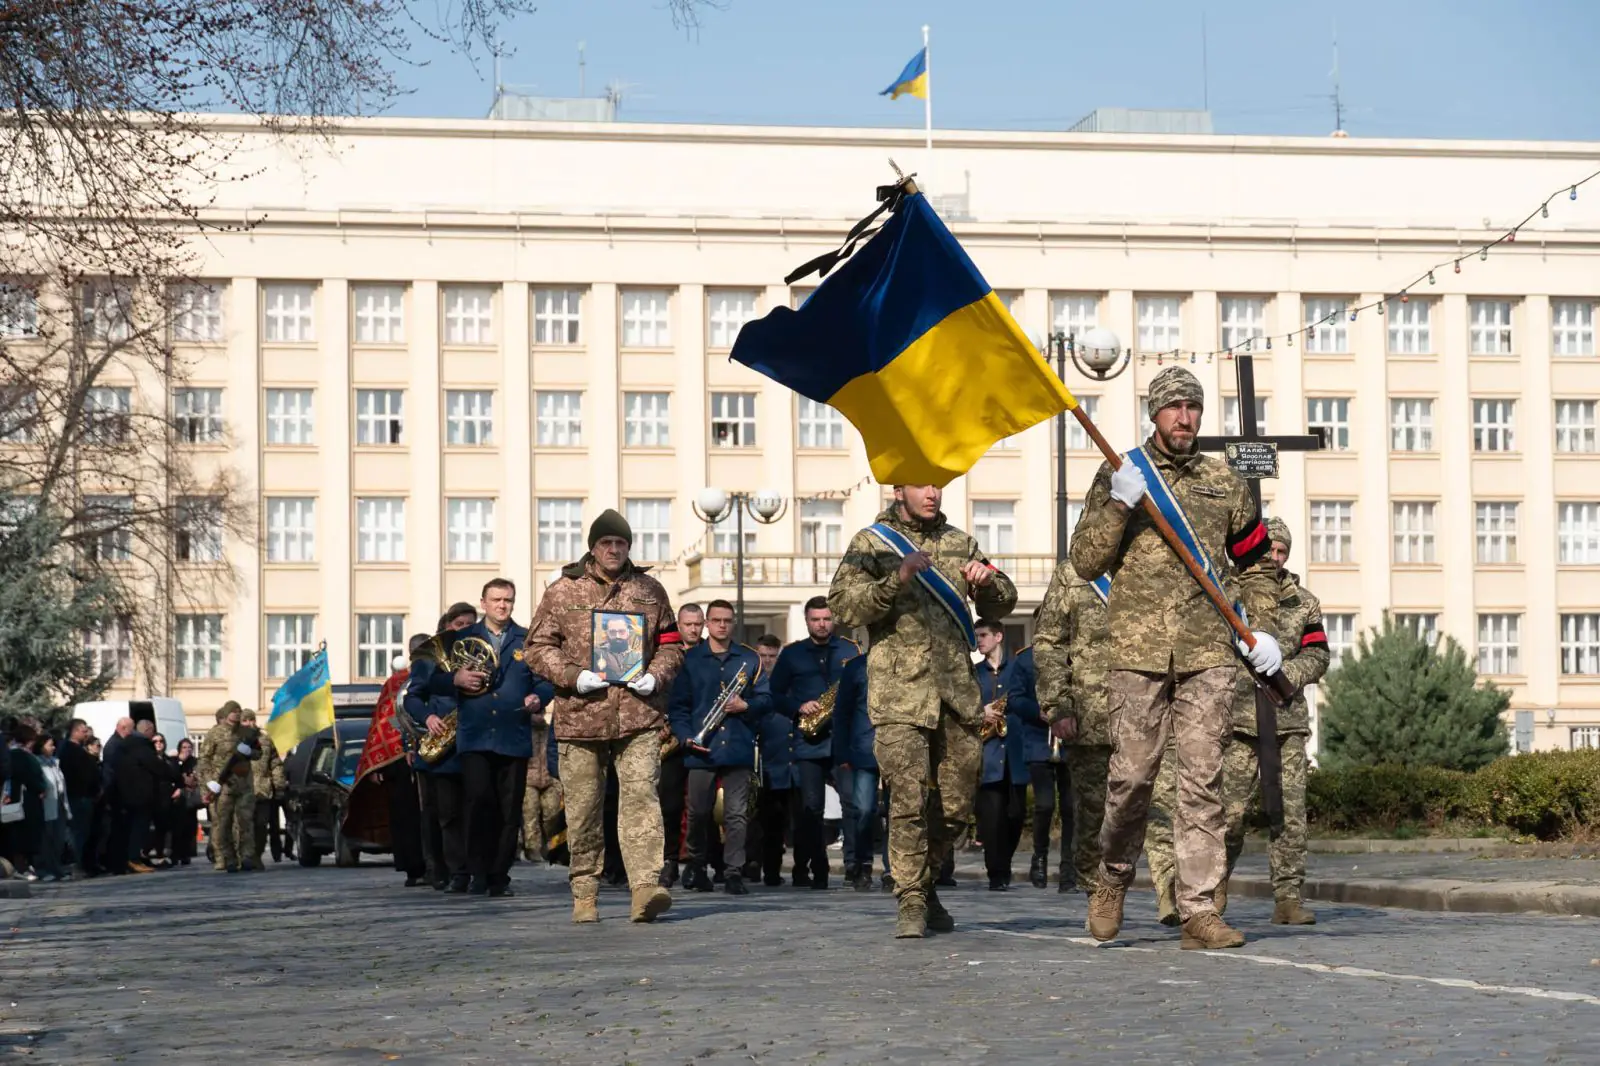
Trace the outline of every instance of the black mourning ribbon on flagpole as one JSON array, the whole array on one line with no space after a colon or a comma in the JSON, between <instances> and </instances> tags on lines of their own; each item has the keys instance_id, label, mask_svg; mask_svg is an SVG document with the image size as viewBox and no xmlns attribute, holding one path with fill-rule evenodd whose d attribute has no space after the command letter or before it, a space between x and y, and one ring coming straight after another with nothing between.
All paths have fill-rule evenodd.
<instances>
[{"instance_id":1,"label":"black mourning ribbon on flagpole","mask_svg":"<svg viewBox=\"0 0 1600 1066\"><path fill-rule=\"evenodd\" d=\"M834 267L853 253L857 244L865 237L869 239L877 230L867 231L883 213L896 211L908 193L908 186L915 174L896 184L876 187L876 196L880 204L875 210L855 224L839 247L814 258L789 273L785 278L785 283L791 285L813 273L824 279Z\"/></svg>"}]
</instances>

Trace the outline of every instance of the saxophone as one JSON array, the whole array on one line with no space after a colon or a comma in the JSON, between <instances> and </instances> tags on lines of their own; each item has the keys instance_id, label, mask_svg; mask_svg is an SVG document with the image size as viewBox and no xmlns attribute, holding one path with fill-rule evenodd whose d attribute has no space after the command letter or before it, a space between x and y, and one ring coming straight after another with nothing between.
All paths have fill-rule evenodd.
<instances>
[{"instance_id":1,"label":"saxophone","mask_svg":"<svg viewBox=\"0 0 1600 1066\"><path fill-rule=\"evenodd\" d=\"M818 697L816 709L809 714L801 714L798 719L798 728L806 740L814 742L820 739L828 730L831 724L831 719L837 699L840 681L835 681Z\"/></svg>"},{"instance_id":2,"label":"saxophone","mask_svg":"<svg viewBox=\"0 0 1600 1066\"><path fill-rule=\"evenodd\" d=\"M997 725L992 725L985 721L980 724L978 735L981 742L997 738L1005 738L1007 734L1007 721L1004 714L1008 697L1003 693L995 702L995 708L1001 714Z\"/></svg>"},{"instance_id":3,"label":"saxophone","mask_svg":"<svg viewBox=\"0 0 1600 1066\"><path fill-rule=\"evenodd\" d=\"M442 669L452 673L462 669L470 669L492 675L498 668L498 656L492 644L480 637L471 636L455 639L447 649L440 637L436 635L418 649L412 660L431 659ZM423 732L418 742L417 756L430 765L436 765L446 760L454 752L459 713L453 709L441 719L443 729L441 733Z\"/></svg>"}]
</instances>

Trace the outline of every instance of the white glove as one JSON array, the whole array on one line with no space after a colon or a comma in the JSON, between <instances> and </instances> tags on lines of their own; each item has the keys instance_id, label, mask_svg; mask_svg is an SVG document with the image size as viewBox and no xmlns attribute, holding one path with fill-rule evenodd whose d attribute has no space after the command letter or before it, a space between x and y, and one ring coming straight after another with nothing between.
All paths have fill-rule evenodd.
<instances>
[{"instance_id":1,"label":"white glove","mask_svg":"<svg viewBox=\"0 0 1600 1066\"><path fill-rule=\"evenodd\" d=\"M607 682L597 674L588 670L582 670L577 678L574 687L579 694L586 695L607 688Z\"/></svg>"},{"instance_id":2,"label":"white glove","mask_svg":"<svg viewBox=\"0 0 1600 1066\"><path fill-rule=\"evenodd\" d=\"M1123 503L1131 509L1137 506L1147 492L1147 484L1142 470L1124 457L1121 467L1111 473L1110 486L1110 497Z\"/></svg>"},{"instance_id":3,"label":"white glove","mask_svg":"<svg viewBox=\"0 0 1600 1066\"><path fill-rule=\"evenodd\" d=\"M1278 672L1282 665L1282 653L1276 639L1268 633L1257 631L1252 634L1256 642L1253 650L1247 650L1242 640L1238 642L1238 647L1245 655L1249 663L1263 676L1270 676Z\"/></svg>"},{"instance_id":4,"label":"white glove","mask_svg":"<svg viewBox=\"0 0 1600 1066\"><path fill-rule=\"evenodd\" d=\"M641 697L649 697L656 689L656 681L655 676L645 673L626 684L628 689Z\"/></svg>"},{"instance_id":5,"label":"white glove","mask_svg":"<svg viewBox=\"0 0 1600 1066\"><path fill-rule=\"evenodd\" d=\"M214 795L219 794L222 790L222 786L216 781L207 782L206 788Z\"/></svg>"},{"instance_id":6,"label":"white glove","mask_svg":"<svg viewBox=\"0 0 1600 1066\"><path fill-rule=\"evenodd\" d=\"M253 750L249 744L241 742L237 745L236 749L238 753L247 757L251 756L253 754Z\"/></svg>"}]
</instances>

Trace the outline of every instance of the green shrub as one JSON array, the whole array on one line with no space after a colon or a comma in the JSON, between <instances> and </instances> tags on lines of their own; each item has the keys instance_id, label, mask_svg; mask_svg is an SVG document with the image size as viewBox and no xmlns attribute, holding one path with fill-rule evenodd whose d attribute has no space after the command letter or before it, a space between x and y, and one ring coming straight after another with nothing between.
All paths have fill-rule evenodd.
<instances>
[{"instance_id":1,"label":"green shrub","mask_svg":"<svg viewBox=\"0 0 1600 1066\"><path fill-rule=\"evenodd\" d=\"M1474 775L1480 790L1474 802L1478 819L1545 840L1554 840L1600 824L1600 751L1589 751L1533 753L1499 760Z\"/></svg>"},{"instance_id":2,"label":"green shrub","mask_svg":"<svg viewBox=\"0 0 1600 1066\"><path fill-rule=\"evenodd\" d=\"M1391 831L1403 823L1414 823L1436 828L1448 820L1462 817L1471 788L1471 774L1432 767L1402 767L1395 764L1334 770L1315 770L1309 775L1307 789L1308 820L1314 825L1339 832L1372 827Z\"/></svg>"}]
</instances>

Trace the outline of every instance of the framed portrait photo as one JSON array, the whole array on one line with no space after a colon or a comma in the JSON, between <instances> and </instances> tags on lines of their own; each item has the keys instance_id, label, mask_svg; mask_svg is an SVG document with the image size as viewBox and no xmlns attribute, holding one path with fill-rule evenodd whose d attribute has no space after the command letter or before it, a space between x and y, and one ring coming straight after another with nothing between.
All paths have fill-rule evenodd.
<instances>
[{"instance_id":1,"label":"framed portrait photo","mask_svg":"<svg viewBox=\"0 0 1600 1066\"><path fill-rule=\"evenodd\" d=\"M591 670L611 684L623 684L641 675L646 667L645 641L646 623L645 616L641 613L595 610L592 615L591 634Z\"/></svg>"}]
</instances>

